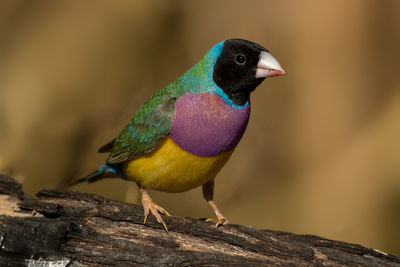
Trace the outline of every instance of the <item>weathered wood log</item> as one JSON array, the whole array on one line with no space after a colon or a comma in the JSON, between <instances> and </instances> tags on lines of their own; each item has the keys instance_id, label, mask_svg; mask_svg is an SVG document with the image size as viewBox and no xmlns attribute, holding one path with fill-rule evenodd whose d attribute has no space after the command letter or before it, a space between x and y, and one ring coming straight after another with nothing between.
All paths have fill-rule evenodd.
<instances>
[{"instance_id":1,"label":"weathered wood log","mask_svg":"<svg viewBox=\"0 0 400 267\"><path fill-rule=\"evenodd\" d=\"M400 258L358 245L335 241L312 235L298 235L281 231L261 230L239 225L227 225L216 229L213 223L191 218L168 217L164 219L169 227L169 234L165 233L161 226L151 217L146 225L143 225L143 211L141 206L106 199L100 196L72 191L43 190L33 197L24 194L20 184L10 177L0 175L0 266L51 266L107 266L130 266L134 265L149 266L217 266L221 265L236 266L307 266L311 265L322 266L400 266Z\"/></svg>"}]
</instances>

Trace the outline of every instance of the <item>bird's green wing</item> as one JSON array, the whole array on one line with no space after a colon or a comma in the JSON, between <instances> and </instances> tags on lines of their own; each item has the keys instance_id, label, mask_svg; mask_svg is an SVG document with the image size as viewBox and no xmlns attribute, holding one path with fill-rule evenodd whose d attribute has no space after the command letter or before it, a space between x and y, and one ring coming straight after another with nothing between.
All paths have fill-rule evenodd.
<instances>
[{"instance_id":1,"label":"bird's green wing","mask_svg":"<svg viewBox=\"0 0 400 267\"><path fill-rule=\"evenodd\" d=\"M146 102L139 110L134 117L122 131L113 144L107 163L114 164L123 162L136 157L144 153L150 152L156 148L169 133L171 127L173 114L177 97L173 95L166 93L161 90Z\"/></svg>"}]
</instances>

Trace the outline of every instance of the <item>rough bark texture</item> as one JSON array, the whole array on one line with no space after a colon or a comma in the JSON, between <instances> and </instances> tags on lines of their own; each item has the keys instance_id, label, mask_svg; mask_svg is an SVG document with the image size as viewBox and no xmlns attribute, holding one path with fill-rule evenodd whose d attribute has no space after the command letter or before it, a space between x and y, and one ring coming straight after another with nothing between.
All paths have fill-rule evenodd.
<instances>
[{"instance_id":1,"label":"rough bark texture","mask_svg":"<svg viewBox=\"0 0 400 267\"><path fill-rule=\"evenodd\" d=\"M20 184L8 176L0 175L0 266L51 266L104 266L166 266L184 265L195 266L217 266L221 265L238 266L311 266L400 266L400 258L358 245L335 241L312 235L297 235L285 232L266 230L261 230L239 225L227 225L216 229L214 224L190 218L166 217L165 221L170 229L169 234L165 233L161 226L152 218L143 226L143 207L126 203L109 200L96 195L70 191L43 190L34 197L24 195Z\"/></svg>"}]
</instances>

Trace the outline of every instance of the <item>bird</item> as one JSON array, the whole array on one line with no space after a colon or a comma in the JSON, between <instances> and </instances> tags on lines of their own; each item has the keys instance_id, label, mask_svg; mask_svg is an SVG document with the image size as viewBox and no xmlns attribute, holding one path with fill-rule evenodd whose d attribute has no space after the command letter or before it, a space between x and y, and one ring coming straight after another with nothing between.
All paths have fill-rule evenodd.
<instances>
[{"instance_id":1,"label":"bird","mask_svg":"<svg viewBox=\"0 0 400 267\"><path fill-rule=\"evenodd\" d=\"M161 215L171 216L164 208L154 203L148 192L150 190L178 193L202 186L203 196L217 217L216 226L226 225L228 221L214 201L214 183L215 177L229 159L242 137L248 124L250 113L250 94L268 77L284 75L285 71L269 51L259 44L243 39L228 39L215 44L199 62L174 81L158 91L143 104L126 126L116 138L99 148L99 153L109 153L105 163L95 171L73 183L94 182L104 178L119 177L136 183L141 193L145 224L151 213L168 233L168 228Z\"/></svg>"}]
</instances>

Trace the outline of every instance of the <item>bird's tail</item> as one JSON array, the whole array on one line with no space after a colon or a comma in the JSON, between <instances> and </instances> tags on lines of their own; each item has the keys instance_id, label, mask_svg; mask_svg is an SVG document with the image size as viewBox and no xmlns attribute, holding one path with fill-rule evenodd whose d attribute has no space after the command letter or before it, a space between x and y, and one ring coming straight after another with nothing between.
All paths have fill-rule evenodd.
<instances>
[{"instance_id":1,"label":"bird's tail","mask_svg":"<svg viewBox=\"0 0 400 267\"><path fill-rule=\"evenodd\" d=\"M83 182L87 182L91 183L107 177L117 177L121 175L118 166L111 165L107 164L103 164L105 165L100 166L97 170L88 175L77 180L71 182L70 185L75 185Z\"/></svg>"}]
</instances>

